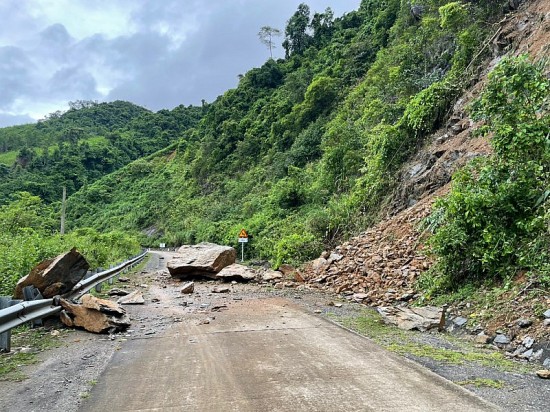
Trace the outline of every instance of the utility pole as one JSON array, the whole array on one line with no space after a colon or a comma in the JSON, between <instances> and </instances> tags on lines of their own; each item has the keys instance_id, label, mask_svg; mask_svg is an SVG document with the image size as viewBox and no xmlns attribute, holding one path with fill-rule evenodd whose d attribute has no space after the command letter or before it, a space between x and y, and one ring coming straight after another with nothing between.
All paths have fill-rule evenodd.
<instances>
[{"instance_id":1,"label":"utility pole","mask_svg":"<svg viewBox=\"0 0 550 412\"><path fill-rule=\"evenodd\" d=\"M66 186L63 186L62 202L61 217L60 234L63 235L65 234L65 223L66 203Z\"/></svg>"}]
</instances>

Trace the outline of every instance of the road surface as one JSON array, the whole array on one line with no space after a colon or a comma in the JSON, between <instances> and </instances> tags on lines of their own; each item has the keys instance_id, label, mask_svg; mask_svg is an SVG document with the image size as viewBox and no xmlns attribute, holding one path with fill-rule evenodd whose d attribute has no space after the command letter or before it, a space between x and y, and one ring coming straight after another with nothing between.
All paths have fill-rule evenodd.
<instances>
[{"instance_id":1,"label":"road surface","mask_svg":"<svg viewBox=\"0 0 550 412\"><path fill-rule=\"evenodd\" d=\"M282 411L489 411L497 408L415 363L387 352L370 341L312 314L283 298L252 298L227 299L221 312L211 312L211 308L183 317L182 321L151 337L129 340L115 354L82 406L80 411ZM166 305L163 309L166 317L174 316L175 307ZM168 296L165 289L158 292Z\"/></svg>"}]
</instances>

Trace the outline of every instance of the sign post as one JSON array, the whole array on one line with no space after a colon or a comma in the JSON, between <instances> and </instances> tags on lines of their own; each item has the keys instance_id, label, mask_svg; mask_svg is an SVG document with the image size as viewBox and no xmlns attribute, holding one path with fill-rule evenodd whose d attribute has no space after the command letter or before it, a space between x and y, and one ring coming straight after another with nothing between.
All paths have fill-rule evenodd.
<instances>
[{"instance_id":1,"label":"sign post","mask_svg":"<svg viewBox=\"0 0 550 412\"><path fill-rule=\"evenodd\" d=\"M248 235L245 229L241 229L240 233L239 234L239 243L241 243L241 264L244 260L244 244L247 243L248 243Z\"/></svg>"}]
</instances>

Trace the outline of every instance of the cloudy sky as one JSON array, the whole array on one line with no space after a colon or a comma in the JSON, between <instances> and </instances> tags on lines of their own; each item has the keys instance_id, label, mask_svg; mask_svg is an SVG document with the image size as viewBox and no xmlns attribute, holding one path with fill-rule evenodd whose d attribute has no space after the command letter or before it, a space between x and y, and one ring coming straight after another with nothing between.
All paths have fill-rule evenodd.
<instances>
[{"instance_id":1,"label":"cloudy sky","mask_svg":"<svg viewBox=\"0 0 550 412\"><path fill-rule=\"evenodd\" d=\"M154 111L165 108L170 109L180 104L200 104L201 99L212 101L226 90L236 86L239 75L266 62L270 52L259 41L257 35L260 27L267 25L284 30L286 22L303 0L0 0L0 14L2 21L0 28L0 126L25 123L39 119L54 111L67 109L67 102L80 99L101 101L128 100ZM305 0L313 11L323 12L329 6L339 16L358 7L361 0ZM281 58L284 52L280 46L274 52Z\"/></svg>"}]
</instances>

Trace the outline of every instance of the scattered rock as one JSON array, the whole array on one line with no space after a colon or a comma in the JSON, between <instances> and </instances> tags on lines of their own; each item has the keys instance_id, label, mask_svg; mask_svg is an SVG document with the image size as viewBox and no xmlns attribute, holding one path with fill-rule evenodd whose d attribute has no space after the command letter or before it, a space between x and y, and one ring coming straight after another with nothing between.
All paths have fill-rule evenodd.
<instances>
[{"instance_id":1,"label":"scattered rock","mask_svg":"<svg viewBox=\"0 0 550 412\"><path fill-rule=\"evenodd\" d=\"M186 294L192 294L194 291L194 282L189 282L184 284L181 290L181 293Z\"/></svg>"},{"instance_id":2,"label":"scattered rock","mask_svg":"<svg viewBox=\"0 0 550 412\"><path fill-rule=\"evenodd\" d=\"M543 379L550 379L550 370L540 370L536 372L537 376Z\"/></svg>"},{"instance_id":3,"label":"scattered rock","mask_svg":"<svg viewBox=\"0 0 550 412\"><path fill-rule=\"evenodd\" d=\"M14 293L14 297L18 299L23 299L23 288L31 285L37 288L45 299L68 292L86 275L89 265L85 258L74 248L68 252L60 255L53 259L45 260L33 268L29 274L18 281Z\"/></svg>"},{"instance_id":4,"label":"scattered rock","mask_svg":"<svg viewBox=\"0 0 550 412\"><path fill-rule=\"evenodd\" d=\"M367 293L356 293L352 295L353 300L354 300L357 302L362 302L370 297L369 296Z\"/></svg>"},{"instance_id":5,"label":"scattered rock","mask_svg":"<svg viewBox=\"0 0 550 412\"><path fill-rule=\"evenodd\" d=\"M268 269L262 275L262 280L270 282L271 281L279 280L282 279L283 275L281 272Z\"/></svg>"},{"instance_id":6,"label":"scattered rock","mask_svg":"<svg viewBox=\"0 0 550 412\"><path fill-rule=\"evenodd\" d=\"M178 278L183 278L195 276L204 276L212 278L216 278L216 274L224 268L235 263L236 257L236 250L231 247L218 245L210 243L201 243L197 245L187 245L183 246L178 249L178 255L168 262L167 266L171 276Z\"/></svg>"},{"instance_id":7,"label":"scattered rock","mask_svg":"<svg viewBox=\"0 0 550 412\"><path fill-rule=\"evenodd\" d=\"M442 308L428 306L426 307L416 307L412 308L404 307L378 307L377 310L386 322L393 324L404 330L414 330L425 331L439 326L439 324Z\"/></svg>"},{"instance_id":8,"label":"scattered rock","mask_svg":"<svg viewBox=\"0 0 550 412\"><path fill-rule=\"evenodd\" d=\"M486 344L490 343L491 338L483 332L482 332L476 336L475 341L476 343L481 344Z\"/></svg>"},{"instance_id":9,"label":"scattered rock","mask_svg":"<svg viewBox=\"0 0 550 412\"><path fill-rule=\"evenodd\" d=\"M543 356L544 350L543 349L539 349L539 350L533 353L530 358L530 361L537 361L541 360L542 356Z\"/></svg>"},{"instance_id":10,"label":"scattered rock","mask_svg":"<svg viewBox=\"0 0 550 412\"><path fill-rule=\"evenodd\" d=\"M253 269L246 266L235 263L227 266L217 273L216 278L221 279L238 279L243 281L247 281L255 279L257 272Z\"/></svg>"},{"instance_id":11,"label":"scattered rock","mask_svg":"<svg viewBox=\"0 0 550 412\"><path fill-rule=\"evenodd\" d=\"M64 299L60 299L60 304L65 309L61 313L61 321L66 325L70 327L81 327L88 331L96 333L115 332L126 329L130 325L130 321L126 314L125 310L116 303L106 300L97 298L87 294L82 297L82 303L78 304L70 302Z\"/></svg>"},{"instance_id":12,"label":"scattered rock","mask_svg":"<svg viewBox=\"0 0 550 412\"><path fill-rule=\"evenodd\" d=\"M323 257L321 257L311 262L311 268L315 273L319 273L324 270L329 266L329 262Z\"/></svg>"},{"instance_id":13,"label":"scattered rock","mask_svg":"<svg viewBox=\"0 0 550 412\"><path fill-rule=\"evenodd\" d=\"M543 315L546 319L550 319L550 309L546 310L543 314Z\"/></svg>"},{"instance_id":14,"label":"scattered rock","mask_svg":"<svg viewBox=\"0 0 550 412\"><path fill-rule=\"evenodd\" d=\"M543 366L546 368L550 369L550 358L546 358L543 363Z\"/></svg>"},{"instance_id":15,"label":"scattered rock","mask_svg":"<svg viewBox=\"0 0 550 412\"><path fill-rule=\"evenodd\" d=\"M130 281L130 279L126 277L119 277L118 280L118 282L125 283Z\"/></svg>"},{"instance_id":16,"label":"scattered rock","mask_svg":"<svg viewBox=\"0 0 550 412\"><path fill-rule=\"evenodd\" d=\"M108 295L113 296L125 296L129 294L129 292L123 289L117 288L113 288L108 291Z\"/></svg>"},{"instance_id":17,"label":"scattered rock","mask_svg":"<svg viewBox=\"0 0 550 412\"><path fill-rule=\"evenodd\" d=\"M519 353L519 358L528 359L530 359L533 355L533 351L534 350L530 349L526 351L520 354Z\"/></svg>"},{"instance_id":18,"label":"scattered rock","mask_svg":"<svg viewBox=\"0 0 550 412\"><path fill-rule=\"evenodd\" d=\"M466 318L462 317L455 317L452 321L457 327L461 327L465 325L466 324L468 320Z\"/></svg>"},{"instance_id":19,"label":"scattered rock","mask_svg":"<svg viewBox=\"0 0 550 412\"><path fill-rule=\"evenodd\" d=\"M528 336L524 338L522 342L522 345L528 349L530 349L533 345L535 341L532 337L531 337Z\"/></svg>"},{"instance_id":20,"label":"scattered rock","mask_svg":"<svg viewBox=\"0 0 550 412\"><path fill-rule=\"evenodd\" d=\"M278 269L285 277L290 278L288 277L293 277L296 271L296 269L292 266L288 264L281 264Z\"/></svg>"},{"instance_id":21,"label":"scattered rock","mask_svg":"<svg viewBox=\"0 0 550 412\"><path fill-rule=\"evenodd\" d=\"M505 335L503 334L499 334L494 338L493 343L494 343L498 345L506 345L510 343L510 339Z\"/></svg>"},{"instance_id":22,"label":"scattered rock","mask_svg":"<svg viewBox=\"0 0 550 412\"><path fill-rule=\"evenodd\" d=\"M117 303L122 305L129 304L144 304L145 302L141 291L137 290L129 294L118 299Z\"/></svg>"},{"instance_id":23,"label":"scattered rock","mask_svg":"<svg viewBox=\"0 0 550 412\"><path fill-rule=\"evenodd\" d=\"M526 328L530 327L533 323L534 322L530 319L522 319L524 318L520 319L516 322L519 327L522 328Z\"/></svg>"},{"instance_id":24,"label":"scattered rock","mask_svg":"<svg viewBox=\"0 0 550 412\"><path fill-rule=\"evenodd\" d=\"M219 286L212 289L212 293L226 293L230 292L230 288L226 286Z\"/></svg>"}]
</instances>

